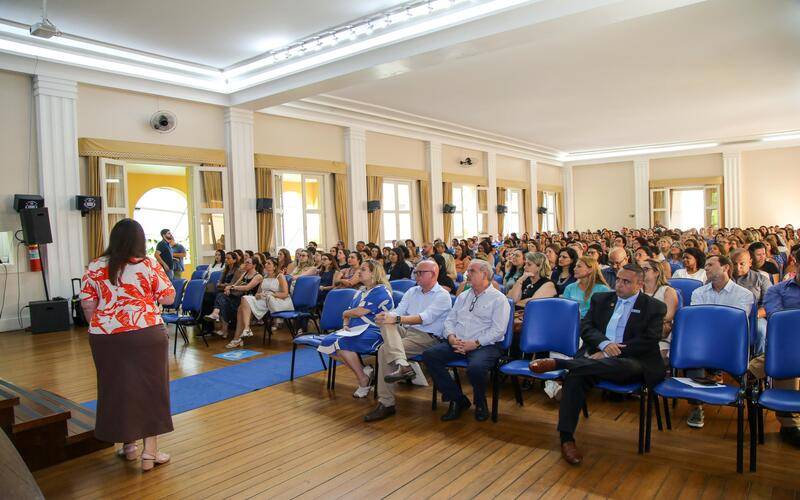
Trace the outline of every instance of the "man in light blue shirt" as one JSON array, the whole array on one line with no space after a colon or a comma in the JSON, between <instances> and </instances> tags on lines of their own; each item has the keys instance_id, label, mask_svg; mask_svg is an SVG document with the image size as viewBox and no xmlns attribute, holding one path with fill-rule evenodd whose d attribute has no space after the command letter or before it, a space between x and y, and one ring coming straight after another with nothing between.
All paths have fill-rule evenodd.
<instances>
[{"instance_id":1,"label":"man in light blue shirt","mask_svg":"<svg viewBox=\"0 0 800 500\"><path fill-rule=\"evenodd\" d=\"M487 261L476 259L470 263L467 272L471 289L459 295L444 324L444 333L447 343L440 343L424 351L423 359L444 399L450 402L449 410L440 418L444 421L455 420L472 404L450 375L447 366L449 362L466 359L468 363L466 371L473 388L476 421L485 421L489 415L486 399L487 375L495 365L501 353L498 345L504 338L510 318L511 308L507 298L490 284L495 273Z\"/></svg>"},{"instance_id":2,"label":"man in light blue shirt","mask_svg":"<svg viewBox=\"0 0 800 500\"><path fill-rule=\"evenodd\" d=\"M378 379L377 393L379 402L376 408L364 417L367 422L379 420L395 414L395 382L413 379L416 375L407 358L419 354L429 347L441 342L445 319L452 308L450 294L437 283L438 266L432 259L418 263L416 270L416 281L418 285L408 289L394 311L376 314L376 323L380 326L383 343L378 352L379 372L386 375Z\"/></svg>"}]
</instances>

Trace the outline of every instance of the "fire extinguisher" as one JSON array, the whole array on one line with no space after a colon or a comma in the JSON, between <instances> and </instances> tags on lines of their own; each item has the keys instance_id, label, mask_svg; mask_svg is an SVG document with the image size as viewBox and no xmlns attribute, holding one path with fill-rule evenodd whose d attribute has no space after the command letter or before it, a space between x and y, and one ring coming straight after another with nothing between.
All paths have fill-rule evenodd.
<instances>
[{"instance_id":1,"label":"fire extinguisher","mask_svg":"<svg viewBox=\"0 0 800 500\"><path fill-rule=\"evenodd\" d=\"M39 251L39 247L36 243L32 245L28 245L28 252L30 271L33 272L37 272L42 270L41 259Z\"/></svg>"}]
</instances>

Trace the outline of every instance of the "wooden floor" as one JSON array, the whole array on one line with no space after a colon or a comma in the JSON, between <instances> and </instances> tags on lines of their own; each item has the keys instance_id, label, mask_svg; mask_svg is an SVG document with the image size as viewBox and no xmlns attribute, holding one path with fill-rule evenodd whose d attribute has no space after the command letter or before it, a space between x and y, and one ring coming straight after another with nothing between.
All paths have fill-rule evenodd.
<instances>
[{"instance_id":1,"label":"wooden floor","mask_svg":"<svg viewBox=\"0 0 800 500\"><path fill-rule=\"evenodd\" d=\"M438 421L443 409L430 411L430 389L403 386L399 392L397 417L366 425L361 417L373 407L374 400L353 400L354 378L341 369L335 394L326 391L322 372L174 416L175 431L161 438L161 448L173 454L173 462L143 476L136 464L123 462L108 449L37 472L36 479L47 498L431 498L538 498L768 498L800 498L800 451L780 443L773 414L767 416L767 443L759 449L759 472L735 474L735 421L733 409L706 407L706 428L696 431L685 426L686 404L679 405L673 418L674 430L660 433L654 428L653 451L645 457L636 454L638 402L609 403L593 395L589 403L591 418L581 421L576 438L586 457L582 465L574 468L561 461L556 430L557 407L537 389L525 393L526 406L518 408L508 387L502 393L499 423L475 423L471 412L452 424ZM95 373L85 332L75 331L32 336L23 332L0 333L0 376L23 386L43 387L79 402L95 399ZM210 348L195 340L169 361L172 379L232 364L211 356L224 350L224 341L213 340ZM291 349L287 334L279 331L268 350L251 340L252 347L267 354Z\"/></svg>"}]
</instances>

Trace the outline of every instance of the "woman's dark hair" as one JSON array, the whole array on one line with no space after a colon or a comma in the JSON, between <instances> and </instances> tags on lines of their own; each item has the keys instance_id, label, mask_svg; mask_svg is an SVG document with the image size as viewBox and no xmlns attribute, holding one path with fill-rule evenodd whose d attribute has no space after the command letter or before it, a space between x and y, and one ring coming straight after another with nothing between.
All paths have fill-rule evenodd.
<instances>
[{"instance_id":1,"label":"woman's dark hair","mask_svg":"<svg viewBox=\"0 0 800 500\"><path fill-rule=\"evenodd\" d=\"M272 278L277 277L277 276L281 271L279 266L278 259L274 257L269 257L266 262L271 262L273 265L273 275L268 277ZM265 261L264 269L266 269L266 263Z\"/></svg>"},{"instance_id":2,"label":"woman's dark hair","mask_svg":"<svg viewBox=\"0 0 800 500\"><path fill-rule=\"evenodd\" d=\"M406 250L402 247L396 247L392 249L392 253L394 253L397 257L397 264L399 264L405 261L406 257Z\"/></svg>"},{"instance_id":3,"label":"woman's dark hair","mask_svg":"<svg viewBox=\"0 0 800 500\"><path fill-rule=\"evenodd\" d=\"M237 254L239 258L239 261L243 261L245 255L243 251L239 249L235 249L233 252Z\"/></svg>"},{"instance_id":4,"label":"woman's dark hair","mask_svg":"<svg viewBox=\"0 0 800 500\"><path fill-rule=\"evenodd\" d=\"M338 263L336 258L333 254L329 253L324 253L323 252L322 257L326 257L331 262L330 267L330 269L325 269L323 265L320 262L320 266L322 269L322 271L329 271L327 270L337 271L339 268Z\"/></svg>"},{"instance_id":5,"label":"woman's dark hair","mask_svg":"<svg viewBox=\"0 0 800 500\"><path fill-rule=\"evenodd\" d=\"M649 259L655 258L655 254L652 248L646 245L641 245L636 251L640 250L644 251L648 258Z\"/></svg>"},{"instance_id":6,"label":"woman's dark hair","mask_svg":"<svg viewBox=\"0 0 800 500\"><path fill-rule=\"evenodd\" d=\"M347 258L349 259L349 256L353 255L357 258L359 267L360 267L362 263L363 265L364 259L361 253L356 251L353 251L348 254Z\"/></svg>"},{"instance_id":7,"label":"woman's dark hair","mask_svg":"<svg viewBox=\"0 0 800 500\"><path fill-rule=\"evenodd\" d=\"M574 270L578 260L578 256L576 251L570 247L565 247L560 249L558 253L559 257L563 253L567 253L571 260L569 267L569 275L574 277ZM556 276L562 272L561 266L557 265L555 269L559 272Z\"/></svg>"},{"instance_id":8,"label":"woman's dark hair","mask_svg":"<svg viewBox=\"0 0 800 500\"><path fill-rule=\"evenodd\" d=\"M437 277L437 281L440 283L445 276L446 278L446 263L444 257L440 254L434 254L432 258L436 263L438 265L439 269Z\"/></svg>"},{"instance_id":9,"label":"woman's dark hair","mask_svg":"<svg viewBox=\"0 0 800 500\"><path fill-rule=\"evenodd\" d=\"M214 264L218 263L217 262L217 257L219 257L219 262L224 264L225 256L226 252L222 249L217 249L215 252Z\"/></svg>"},{"instance_id":10,"label":"woman's dark hair","mask_svg":"<svg viewBox=\"0 0 800 500\"><path fill-rule=\"evenodd\" d=\"M239 254L234 251L226 252L226 257L231 256L234 261L232 268L229 268L228 264L226 263L222 271L222 276L226 276L234 269L238 268L241 264L243 260L239 256Z\"/></svg>"},{"instance_id":11,"label":"woman's dark hair","mask_svg":"<svg viewBox=\"0 0 800 500\"><path fill-rule=\"evenodd\" d=\"M247 250L244 252L247 256L252 258L254 256L254 252L251 250Z\"/></svg>"},{"instance_id":12,"label":"woman's dark hair","mask_svg":"<svg viewBox=\"0 0 800 500\"><path fill-rule=\"evenodd\" d=\"M697 270L704 268L705 264L706 257L704 253L699 249L695 247L686 247L683 252L684 254L688 254L695 258L697 262Z\"/></svg>"},{"instance_id":13,"label":"woman's dark hair","mask_svg":"<svg viewBox=\"0 0 800 500\"><path fill-rule=\"evenodd\" d=\"M132 219L128 218L124 218L115 224L110 233L109 238L109 244L102 256L108 257L108 271L109 281L116 287L118 276L123 272L125 265L133 259L144 259L146 255L146 247L144 231L139 223Z\"/></svg>"},{"instance_id":14,"label":"woman's dark hair","mask_svg":"<svg viewBox=\"0 0 800 500\"><path fill-rule=\"evenodd\" d=\"M282 248L278 250L278 259L279 263L278 267L279 271L284 271L292 261L292 258L290 253L286 248Z\"/></svg>"}]
</instances>

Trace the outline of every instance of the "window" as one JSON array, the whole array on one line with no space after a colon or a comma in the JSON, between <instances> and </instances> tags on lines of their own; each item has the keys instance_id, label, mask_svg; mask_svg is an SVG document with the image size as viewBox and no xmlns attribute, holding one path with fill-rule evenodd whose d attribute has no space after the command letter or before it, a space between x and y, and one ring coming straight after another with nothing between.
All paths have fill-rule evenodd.
<instances>
[{"instance_id":1,"label":"window","mask_svg":"<svg viewBox=\"0 0 800 500\"><path fill-rule=\"evenodd\" d=\"M383 215L382 226L384 246L392 246L393 240L399 240L412 239L412 219L411 208L412 204L411 189L411 183L399 181L388 181L383 183L383 190L382 211Z\"/></svg>"},{"instance_id":2,"label":"window","mask_svg":"<svg viewBox=\"0 0 800 500\"><path fill-rule=\"evenodd\" d=\"M554 192L549 192L545 191L543 194L543 206L547 209L547 213L544 214L542 218L542 226L541 231L546 232L553 232L557 230L556 225L556 197Z\"/></svg>"},{"instance_id":3,"label":"window","mask_svg":"<svg viewBox=\"0 0 800 500\"><path fill-rule=\"evenodd\" d=\"M166 228L170 229L175 240L185 246L187 255L184 259L184 264L191 264L191 258L189 236L188 204L185 196L178 191L169 188L161 187L149 190L138 200L134 209L134 219L141 224L145 233L148 254L152 254L155 250L156 245L162 240L160 233L161 229Z\"/></svg>"},{"instance_id":4,"label":"window","mask_svg":"<svg viewBox=\"0 0 800 500\"><path fill-rule=\"evenodd\" d=\"M520 215L521 211L520 207L521 203L521 190L517 189L507 189L505 203L507 210L504 219L504 231L506 234L515 233L520 234L521 230L521 219Z\"/></svg>"},{"instance_id":5,"label":"window","mask_svg":"<svg viewBox=\"0 0 800 500\"><path fill-rule=\"evenodd\" d=\"M311 240L323 246L322 238L324 233L322 212L324 179L323 175L291 173L279 173L274 175L274 212L276 228L276 244L277 248L284 247L291 251L306 247Z\"/></svg>"},{"instance_id":6,"label":"window","mask_svg":"<svg viewBox=\"0 0 800 500\"><path fill-rule=\"evenodd\" d=\"M471 185L457 185L453 187L453 203L456 207L456 211L453 215L453 237L464 238L486 233L488 229L488 193L486 187L478 187Z\"/></svg>"},{"instance_id":7,"label":"window","mask_svg":"<svg viewBox=\"0 0 800 500\"><path fill-rule=\"evenodd\" d=\"M226 241L227 227L229 222L226 218L227 171L220 167L200 166L191 168L193 190L192 201L194 205L196 240L195 254L197 262L209 262L213 257L216 250L226 248Z\"/></svg>"},{"instance_id":8,"label":"window","mask_svg":"<svg viewBox=\"0 0 800 500\"><path fill-rule=\"evenodd\" d=\"M704 185L692 186L689 185L650 189L651 225L659 224L666 227L687 230L692 228L709 227L719 227L721 222L720 211L720 185Z\"/></svg>"}]
</instances>

